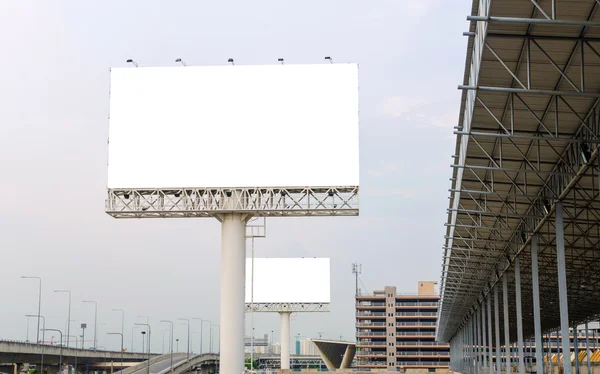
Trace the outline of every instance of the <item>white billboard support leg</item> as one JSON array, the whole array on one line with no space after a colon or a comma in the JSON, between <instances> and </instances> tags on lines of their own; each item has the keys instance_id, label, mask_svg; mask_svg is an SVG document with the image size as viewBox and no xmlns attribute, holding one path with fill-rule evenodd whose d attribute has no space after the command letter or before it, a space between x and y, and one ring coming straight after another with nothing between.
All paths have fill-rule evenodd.
<instances>
[{"instance_id":1,"label":"white billboard support leg","mask_svg":"<svg viewBox=\"0 0 600 374\"><path fill-rule=\"evenodd\" d=\"M244 345L245 265L245 233L248 215L242 214L229 213L218 216L222 226L221 290L220 311L220 372L224 374L241 374L244 370Z\"/></svg>"},{"instance_id":2,"label":"white billboard support leg","mask_svg":"<svg viewBox=\"0 0 600 374\"><path fill-rule=\"evenodd\" d=\"M291 312L280 312L281 320L280 332L281 350L281 369L290 369L290 318Z\"/></svg>"}]
</instances>

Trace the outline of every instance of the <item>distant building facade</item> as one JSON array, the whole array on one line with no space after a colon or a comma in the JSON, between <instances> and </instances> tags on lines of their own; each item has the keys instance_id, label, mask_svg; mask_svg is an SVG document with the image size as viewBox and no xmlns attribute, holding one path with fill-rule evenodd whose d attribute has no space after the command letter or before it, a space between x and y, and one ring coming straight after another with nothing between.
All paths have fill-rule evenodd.
<instances>
[{"instance_id":1,"label":"distant building facade","mask_svg":"<svg viewBox=\"0 0 600 374\"><path fill-rule=\"evenodd\" d=\"M356 350L357 368L396 370L401 368L436 369L449 369L449 345L435 341L435 334L439 296L435 294L435 282L420 281L418 285L418 293L410 295L396 293L396 287L387 286L381 291L375 291L371 295L356 295Z\"/></svg>"}]
</instances>

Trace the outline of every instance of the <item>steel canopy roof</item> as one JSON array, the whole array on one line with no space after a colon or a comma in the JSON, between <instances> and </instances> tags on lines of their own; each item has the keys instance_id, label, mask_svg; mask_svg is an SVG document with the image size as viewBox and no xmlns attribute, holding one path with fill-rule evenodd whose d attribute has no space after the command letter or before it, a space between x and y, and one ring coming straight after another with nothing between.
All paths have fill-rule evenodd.
<instances>
[{"instance_id":1,"label":"steel canopy roof","mask_svg":"<svg viewBox=\"0 0 600 374\"><path fill-rule=\"evenodd\" d=\"M463 90L453 167L440 289L441 293L437 333L438 340L449 341L506 271L509 281L509 310L511 333L516 334L514 263L516 256L520 260L524 335L533 336L533 314L531 272L531 241L534 234L538 237L539 268L542 328L547 331L559 327L557 264L555 242L555 203L563 202L569 317L571 324L596 318L600 311L600 213L598 166L600 78L600 1L550 0L474 0L470 25Z\"/></svg>"}]
</instances>

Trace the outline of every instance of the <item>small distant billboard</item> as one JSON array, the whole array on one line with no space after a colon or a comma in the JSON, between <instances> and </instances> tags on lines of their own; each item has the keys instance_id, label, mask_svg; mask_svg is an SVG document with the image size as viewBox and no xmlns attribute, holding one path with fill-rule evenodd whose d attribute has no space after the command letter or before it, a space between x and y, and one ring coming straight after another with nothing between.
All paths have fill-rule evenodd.
<instances>
[{"instance_id":1,"label":"small distant billboard","mask_svg":"<svg viewBox=\"0 0 600 374\"><path fill-rule=\"evenodd\" d=\"M247 259L246 266L246 279L245 300L246 304L330 304L330 258L254 258L254 281L252 282L252 259ZM253 298L252 295L252 285L253 283Z\"/></svg>"},{"instance_id":2,"label":"small distant billboard","mask_svg":"<svg viewBox=\"0 0 600 374\"><path fill-rule=\"evenodd\" d=\"M304 187L339 187L359 185L359 141L358 64L323 64L302 65L205 66L118 68L111 69L108 166L108 189L114 189Z\"/></svg>"}]
</instances>

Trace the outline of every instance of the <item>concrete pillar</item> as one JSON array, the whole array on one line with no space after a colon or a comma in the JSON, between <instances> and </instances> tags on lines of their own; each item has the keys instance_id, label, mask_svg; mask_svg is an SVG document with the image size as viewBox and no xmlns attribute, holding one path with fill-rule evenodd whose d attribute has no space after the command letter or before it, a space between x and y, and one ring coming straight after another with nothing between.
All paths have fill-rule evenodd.
<instances>
[{"instance_id":1,"label":"concrete pillar","mask_svg":"<svg viewBox=\"0 0 600 374\"><path fill-rule=\"evenodd\" d=\"M246 216L239 214L225 214L220 217L222 225L222 245L221 278L220 323L220 369L222 374L240 374L244 369L244 351L245 287L245 238Z\"/></svg>"},{"instance_id":2,"label":"concrete pillar","mask_svg":"<svg viewBox=\"0 0 600 374\"><path fill-rule=\"evenodd\" d=\"M531 263L532 279L534 326L534 330L536 353L536 370L537 374L544 374L542 337L539 292L538 261L538 237L535 233L531 238Z\"/></svg>"},{"instance_id":3,"label":"concrete pillar","mask_svg":"<svg viewBox=\"0 0 600 374\"><path fill-rule=\"evenodd\" d=\"M556 246L557 252L559 296L560 317L563 354L565 356L564 365L564 374L572 374L572 369L568 359L570 351L569 330L568 302L567 293L566 269L564 239L564 232L563 213L562 202L557 201L555 205Z\"/></svg>"},{"instance_id":4,"label":"concrete pillar","mask_svg":"<svg viewBox=\"0 0 600 374\"><path fill-rule=\"evenodd\" d=\"M280 336L281 348L281 370L290 369L290 312L280 312L281 320Z\"/></svg>"},{"instance_id":5,"label":"concrete pillar","mask_svg":"<svg viewBox=\"0 0 600 374\"><path fill-rule=\"evenodd\" d=\"M516 305L517 331L518 339L517 337L518 353L518 365L520 374L525 374L524 358L523 345L523 335L522 316L521 293L521 285L520 262L518 255L515 259L515 285Z\"/></svg>"},{"instance_id":6,"label":"concrete pillar","mask_svg":"<svg viewBox=\"0 0 600 374\"><path fill-rule=\"evenodd\" d=\"M494 287L494 295L495 327L496 352L496 370L497 374L501 374L501 368L502 364L501 359L500 333L499 322L499 308L498 287L498 283Z\"/></svg>"},{"instance_id":7,"label":"concrete pillar","mask_svg":"<svg viewBox=\"0 0 600 374\"><path fill-rule=\"evenodd\" d=\"M503 275L503 305L504 327L504 332L505 354L506 359L505 364L505 369L506 373L510 373L511 368L510 347L510 332L508 302L508 278L506 272Z\"/></svg>"}]
</instances>

